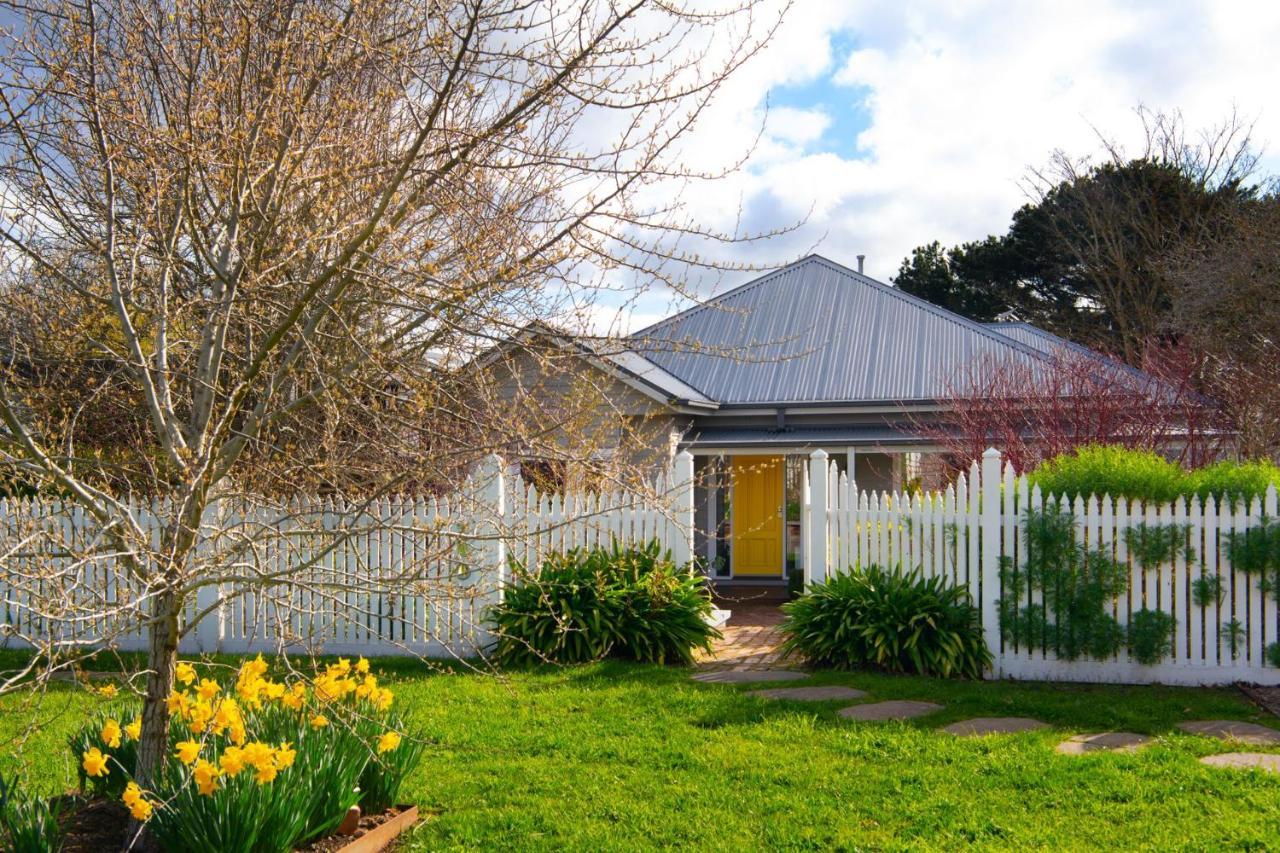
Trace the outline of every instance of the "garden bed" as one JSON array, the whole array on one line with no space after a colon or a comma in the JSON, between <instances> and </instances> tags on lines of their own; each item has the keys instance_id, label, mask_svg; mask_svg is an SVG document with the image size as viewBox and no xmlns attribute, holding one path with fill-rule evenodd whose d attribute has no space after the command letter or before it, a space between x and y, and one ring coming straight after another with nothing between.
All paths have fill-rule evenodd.
<instances>
[{"instance_id":1,"label":"garden bed","mask_svg":"<svg viewBox=\"0 0 1280 853\"><path fill-rule=\"evenodd\" d=\"M97 853L120 850L125 842L129 819L128 811L119 803L102 798L86 798L79 795L67 795L60 804L67 810L60 822L65 832L62 853ZM418 821L417 806L400 805L381 813L361 816L354 832L346 835L336 834L322 838L296 849L301 853L375 853L386 848L393 840Z\"/></svg>"}]
</instances>

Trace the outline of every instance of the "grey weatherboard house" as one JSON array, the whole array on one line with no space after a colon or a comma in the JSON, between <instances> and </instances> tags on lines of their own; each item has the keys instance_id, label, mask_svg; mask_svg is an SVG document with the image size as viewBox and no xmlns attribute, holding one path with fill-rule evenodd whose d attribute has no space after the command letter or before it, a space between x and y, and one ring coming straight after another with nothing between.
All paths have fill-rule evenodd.
<instances>
[{"instance_id":1,"label":"grey weatherboard house","mask_svg":"<svg viewBox=\"0 0 1280 853\"><path fill-rule=\"evenodd\" d=\"M800 538L798 504L802 464L812 450L825 449L862 489L898 489L919 469L923 457L938 450L921 426L942 410L950 383L979 358L1043 364L1054 349L1078 346L1024 323L977 323L819 256L811 255L629 336L623 352L602 356L582 347L581 362L608 378L601 384L615 405L649 424L645 448L617 447L617 453L649 453L656 464L683 448L693 452L697 476L697 551L720 579L781 582L796 563Z\"/></svg>"}]
</instances>

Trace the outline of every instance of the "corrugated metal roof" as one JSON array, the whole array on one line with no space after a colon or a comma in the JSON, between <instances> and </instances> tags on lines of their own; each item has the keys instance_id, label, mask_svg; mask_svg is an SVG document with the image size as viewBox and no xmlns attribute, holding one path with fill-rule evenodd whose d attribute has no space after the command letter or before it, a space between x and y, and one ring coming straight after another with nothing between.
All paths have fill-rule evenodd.
<instances>
[{"instance_id":1,"label":"corrugated metal roof","mask_svg":"<svg viewBox=\"0 0 1280 853\"><path fill-rule=\"evenodd\" d=\"M1096 360L1103 367L1126 374L1144 385L1154 381L1150 375L1137 368L1108 357L1097 351L1073 341L1066 339L1022 321L1006 321L983 324L987 327L1008 338L1050 356L1066 351Z\"/></svg>"},{"instance_id":2,"label":"corrugated metal roof","mask_svg":"<svg viewBox=\"0 0 1280 853\"><path fill-rule=\"evenodd\" d=\"M921 442L920 434L886 425L868 425L844 427L802 427L775 429L744 427L708 427L690 432L680 442L682 446L697 447L777 446L872 445L908 443L917 444Z\"/></svg>"},{"instance_id":3,"label":"corrugated metal roof","mask_svg":"<svg viewBox=\"0 0 1280 853\"><path fill-rule=\"evenodd\" d=\"M1022 321L1002 321L982 324L987 328L1013 340L1047 354L1066 348L1085 354L1098 356L1099 354L1081 345L1058 336Z\"/></svg>"},{"instance_id":4,"label":"corrugated metal roof","mask_svg":"<svg viewBox=\"0 0 1280 853\"><path fill-rule=\"evenodd\" d=\"M937 399L946 395L948 387L977 358L1005 358L1042 364L1040 350L816 255L812 255L632 335L635 349L682 381L720 403L790 404L822 402L862 403Z\"/></svg>"},{"instance_id":5,"label":"corrugated metal roof","mask_svg":"<svg viewBox=\"0 0 1280 853\"><path fill-rule=\"evenodd\" d=\"M603 356L609 361L625 371L645 381L675 400L688 402L694 405L714 406L715 402L639 353L624 351Z\"/></svg>"}]
</instances>

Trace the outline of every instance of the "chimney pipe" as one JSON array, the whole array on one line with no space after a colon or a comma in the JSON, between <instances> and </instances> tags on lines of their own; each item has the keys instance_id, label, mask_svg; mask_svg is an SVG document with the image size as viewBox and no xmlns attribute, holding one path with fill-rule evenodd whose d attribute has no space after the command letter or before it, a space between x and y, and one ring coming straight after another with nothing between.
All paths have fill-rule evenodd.
<instances>
[{"instance_id":1,"label":"chimney pipe","mask_svg":"<svg viewBox=\"0 0 1280 853\"><path fill-rule=\"evenodd\" d=\"M860 254L856 256L857 258L857 272L862 275L864 271L864 264L866 256L865 254Z\"/></svg>"}]
</instances>

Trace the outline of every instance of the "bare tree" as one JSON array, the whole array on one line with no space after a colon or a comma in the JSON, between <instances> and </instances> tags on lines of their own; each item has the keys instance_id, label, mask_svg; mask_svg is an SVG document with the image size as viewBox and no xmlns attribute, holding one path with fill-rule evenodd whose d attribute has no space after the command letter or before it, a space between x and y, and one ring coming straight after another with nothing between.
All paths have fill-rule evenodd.
<instances>
[{"instance_id":1,"label":"bare tree","mask_svg":"<svg viewBox=\"0 0 1280 853\"><path fill-rule=\"evenodd\" d=\"M1243 457L1280 459L1280 287L1280 200L1273 195L1236 212L1221 238L1209 244L1187 244L1167 260L1166 275L1171 283L1178 332L1202 357L1201 375L1206 392L1221 402L1238 440L1238 451Z\"/></svg>"},{"instance_id":2,"label":"bare tree","mask_svg":"<svg viewBox=\"0 0 1280 853\"><path fill-rule=\"evenodd\" d=\"M1071 335L1096 348L1117 353L1130 363L1139 365L1148 342L1169 329L1172 308L1164 261L1175 251L1188 244L1204 245L1212 241L1243 201L1251 197L1258 160L1250 123L1234 112L1221 123L1190 134L1181 115L1137 109L1143 132L1138 149L1129 148L1098 132L1104 156L1079 158L1058 150L1046 167L1030 170L1025 186L1039 212L1030 228L1057 259L1066 277L1088 282L1089 297L1066 307L1083 320L1103 308L1112 325L1099 338L1093 325L1083 321Z\"/></svg>"},{"instance_id":3,"label":"bare tree","mask_svg":"<svg viewBox=\"0 0 1280 853\"><path fill-rule=\"evenodd\" d=\"M4 4L14 23L0 60L0 187L2 212L0 451L8 477L59 497L85 522L73 543L32 519L3 565L24 567L13 582L46 600L72 645L141 624L149 640L138 770L145 786L163 757L176 652L198 588L222 580L237 596L268 586L307 583L305 573L265 572L252 558L263 538L284 535L282 521L224 527L218 502L316 488L363 497L334 504L353 520L376 495L412 482L443 483L502 438L458 367L526 323L580 305L611 272L628 269L678 288L681 268L708 263L680 249L737 237L702 230L670 199L652 205L655 188L707 178L680 167L676 147L726 80L771 33L751 0L712 12L668 2L527 3L520 0L166 2L162 0L39 0ZM83 567L108 557L136 592L119 602L84 594ZM153 499L146 523L124 488Z\"/></svg>"}]
</instances>

